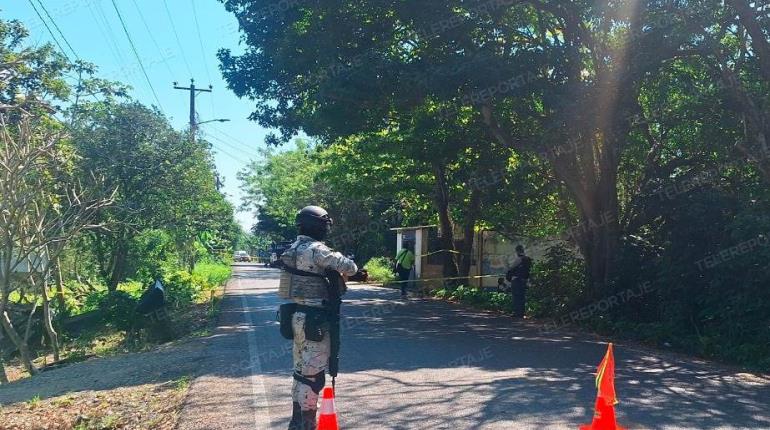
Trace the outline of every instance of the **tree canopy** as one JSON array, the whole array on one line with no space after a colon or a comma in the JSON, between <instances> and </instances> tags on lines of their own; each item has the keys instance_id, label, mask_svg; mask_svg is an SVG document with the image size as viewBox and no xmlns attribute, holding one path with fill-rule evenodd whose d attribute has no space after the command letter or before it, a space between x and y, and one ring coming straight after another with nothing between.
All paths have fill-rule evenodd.
<instances>
[{"instance_id":1,"label":"tree canopy","mask_svg":"<svg viewBox=\"0 0 770 430\"><path fill-rule=\"evenodd\" d=\"M49 44L32 47L28 40L29 33L20 22L0 20L0 190L0 237L0 383L8 382L3 364L10 352L17 352L30 375L38 371L32 360L51 349L55 360L60 360L60 323L66 316L90 311L100 313L108 326L125 329L121 315L132 315L134 300L126 290L138 282L140 295L144 284L156 278L173 284L168 294L189 303L207 281L195 276L198 262L213 264L224 261L242 232L234 219L234 208L216 188L215 170L208 142L191 140L187 132L173 129L167 118L157 110L130 99L126 85L101 78L95 65L80 61L72 64ZM30 337L45 338L44 345L31 345Z\"/></svg>"},{"instance_id":2,"label":"tree canopy","mask_svg":"<svg viewBox=\"0 0 770 430\"><path fill-rule=\"evenodd\" d=\"M329 177L341 202L360 189L400 207L422 207L420 224L434 222L442 228L443 247L455 252L445 263L447 274L467 272L468 237L481 228L539 237L559 237L576 246L584 262L587 284L579 288L584 303L612 293L622 286L649 279L662 286L660 294L638 303L634 318L697 333L701 347L709 335L719 337L713 317L737 311L739 304L718 310L707 303L719 303L726 280L697 263L762 235L768 220L758 213L768 209L768 104L770 100L770 11L761 1L646 1L594 2L471 0L404 2L392 0L342 1L295 1L270 14L269 1L222 0L239 21L244 51L220 50L221 71L234 93L254 101L253 120L278 131L267 142L280 145L300 130L318 141L323 162L319 178ZM729 294L767 299L767 290L756 289L755 280L736 274ZM730 259L729 265L754 268L764 256L765 248ZM767 266L757 276L767 280Z\"/></svg>"}]
</instances>

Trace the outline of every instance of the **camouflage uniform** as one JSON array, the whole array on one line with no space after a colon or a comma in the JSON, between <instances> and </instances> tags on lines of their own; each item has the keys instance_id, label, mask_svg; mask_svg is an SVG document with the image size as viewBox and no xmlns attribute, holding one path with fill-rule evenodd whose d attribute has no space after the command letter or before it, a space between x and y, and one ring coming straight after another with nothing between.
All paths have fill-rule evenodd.
<instances>
[{"instance_id":1,"label":"camouflage uniform","mask_svg":"<svg viewBox=\"0 0 770 430\"><path fill-rule=\"evenodd\" d=\"M290 248L282 254L281 259L284 265L304 271L323 275L327 269L335 270L342 274L350 276L357 272L356 264L341 254L333 251L322 242L307 236L300 235ZM306 312L298 311L293 315L292 324L294 336L293 355L295 375L300 375L311 382L323 383L328 364L330 352L330 339L326 331L321 341L313 341L305 338ZM285 271L281 275L279 290L279 296L302 305L323 308L323 301L328 298L328 294L325 280L316 277L295 275ZM302 411L313 411L317 410L318 394L310 385L301 382L294 378L292 390L293 403L299 403Z\"/></svg>"}]
</instances>

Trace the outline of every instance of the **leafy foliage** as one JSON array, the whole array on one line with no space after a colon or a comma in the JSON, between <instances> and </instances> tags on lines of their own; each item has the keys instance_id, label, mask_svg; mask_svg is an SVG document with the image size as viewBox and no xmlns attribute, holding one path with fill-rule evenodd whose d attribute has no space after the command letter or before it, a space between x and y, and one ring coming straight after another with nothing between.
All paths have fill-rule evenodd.
<instances>
[{"instance_id":1,"label":"leafy foliage","mask_svg":"<svg viewBox=\"0 0 770 430\"><path fill-rule=\"evenodd\" d=\"M486 291L477 287L472 287L461 285L455 288L434 290L433 295L438 298L447 299L456 301L486 310L490 310L508 312L512 311L512 299L510 294L502 292L492 291Z\"/></svg>"},{"instance_id":2,"label":"leafy foliage","mask_svg":"<svg viewBox=\"0 0 770 430\"><path fill-rule=\"evenodd\" d=\"M300 130L325 146L304 160L314 171L301 180L313 185L303 197L326 203L347 218L345 226L364 225L360 220L382 215L385 220L440 225L445 248L463 250L474 230L490 227L508 234L564 239L570 246L551 249L534 270L529 313L539 316L565 316L644 284L656 288L575 321L603 330L622 332L707 355L766 365L768 318L766 246L740 252L767 235L770 122L770 40L766 31L770 17L760 3L737 0L722 2L529 2L365 0L354 5L328 1L295 1L267 15L271 1L222 0L240 21L245 49L237 54L223 49L219 54L224 76L233 92L254 101L253 120L279 131L267 143L286 142ZM490 303L491 293L465 288L443 293L468 302ZM265 223L282 224L270 208L272 198L260 201ZM386 244L386 238L362 235L360 242ZM469 261L445 261L462 273ZM345 202L352 200L365 209L358 212ZM580 259L567 249L578 247Z\"/></svg>"},{"instance_id":3,"label":"leafy foliage","mask_svg":"<svg viewBox=\"0 0 770 430\"><path fill-rule=\"evenodd\" d=\"M44 348L52 348L55 360L60 359L58 330L66 330L68 316L90 313L101 315L103 327L121 331L131 327L136 301L151 280L163 277L170 285L170 298L181 313L210 298L210 292L229 276L229 267L220 263L242 233L233 216L233 207L217 189L213 160L207 141L192 142L188 133L175 130L159 111L129 99L126 86L100 78L96 66L79 60L72 65L50 45L29 46L28 32L19 21L0 21L0 149L3 154L0 208L9 224L1 228L4 238L0 260L7 275L9 262L28 260L38 266L22 283L19 277L0 276L0 314L11 314L2 325L3 341L12 340L30 374L36 371L31 359ZM41 305L47 345L29 345L30 336L40 339L39 325L31 306ZM0 356L0 381L5 382L4 358ZM27 324L22 337L14 325ZM20 167L8 160L21 160ZM11 238L10 231L21 232ZM0 354L7 349L0 344Z\"/></svg>"},{"instance_id":4,"label":"leafy foliage","mask_svg":"<svg viewBox=\"0 0 770 430\"><path fill-rule=\"evenodd\" d=\"M395 280L397 278L393 273L393 267L394 263L391 259L384 257L374 257L367 262L363 267L368 273L368 279L373 282L381 283L386 285Z\"/></svg>"},{"instance_id":5,"label":"leafy foliage","mask_svg":"<svg viewBox=\"0 0 770 430\"><path fill-rule=\"evenodd\" d=\"M568 248L563 245L555 245L548 248L542 261L536 261L533 269L533 273L528 290L528 312L535 316L544 317L559 317L578 307L585 301L585 295L582 289L585 284L585 277L584 262L575 254L574 250Z\"/></svg>"}]
</instances>

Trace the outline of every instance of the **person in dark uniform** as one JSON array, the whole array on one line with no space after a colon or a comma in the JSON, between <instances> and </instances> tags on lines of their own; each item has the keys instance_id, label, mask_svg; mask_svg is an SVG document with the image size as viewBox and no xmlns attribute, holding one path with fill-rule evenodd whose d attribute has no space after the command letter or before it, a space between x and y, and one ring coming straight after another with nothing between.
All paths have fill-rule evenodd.
<instances>
[{"instance_id":1,"label":"person in dark uniform","mask_svg":"<svg viewBox=\"0 0 770 430\"><path fill-rule=\"evenodd\" d=\"M511 287L513 307L513 316L516 318L523 318L525 311L526 292L528 279L529 280L532 263L532 259L526 255L522 245L516 245L517 258L513 265L506 274L506 279L511 283Z\"/></svg>"}]
</instances>

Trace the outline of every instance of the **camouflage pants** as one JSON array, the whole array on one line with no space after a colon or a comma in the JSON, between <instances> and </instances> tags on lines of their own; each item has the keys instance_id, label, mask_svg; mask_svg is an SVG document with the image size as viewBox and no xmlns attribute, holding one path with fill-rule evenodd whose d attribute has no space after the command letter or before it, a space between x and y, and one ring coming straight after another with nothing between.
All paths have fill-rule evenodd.
<instances>
[{"instance_id":1,"label":"camouflage pants","mask_svg":"<svg viewBox=\"0 0 770 430\"><path fill-rule=\"evenodd\" d=\"M306 314L302 312L297 312L293 314L292 325L294 336L293 353L294 371L316 382L316 379L311 377L327 370L330 353L330 336L326 333L321 341L317 342L305 339L305 328ZM294 379L292 389L292 396L293 402L298 403L303 411L316 410L318 406L318 395L309 386Z\"/></svg>"}]
</instances>

